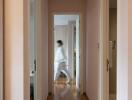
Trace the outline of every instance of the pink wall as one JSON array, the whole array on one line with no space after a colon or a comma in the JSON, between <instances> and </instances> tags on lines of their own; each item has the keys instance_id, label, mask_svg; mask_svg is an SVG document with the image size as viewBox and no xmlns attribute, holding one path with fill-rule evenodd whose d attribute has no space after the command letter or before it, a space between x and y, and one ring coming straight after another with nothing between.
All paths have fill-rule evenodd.
<instances>
[{"instance_id":1,"label":"pink wall","mask_svg":"<svg viewBox=\"0 0 132 100\"><path fill-rule=\"evenodd\" d=\"M24 9L22 10L24 10L23 17L24 15L23 22L24 20L23 25L24 23L23 27L23 31L24 39L23 38L24 42L22 43L24 43L23 47L24 51L24 59L23 57L24 61L24 80L23 78L24 82L24 100L29 100L30 98L30 76L29 78L30 72L30 66L29 68L30 65L29 60L29 56L28 56L30 51L28 50L30 50L28 42L29 42L29 10L27 10L29 6L30 1L29 3L27 0L23 0L24 4L23 2Z\"/></svg>"},{"instance_id":2,"label":"pink wall","mask_svg":"<svg viewBox=\"0 0 132 100\"><path fill-rule=\"evenodd\" d=\"M131 29L132 23L132 14L131 12L132 8L131 4L132 6L132 1L130 0L118 0L118 9L117 7L118 11L117 10L118 14L118 24L117 24L118 29L117 40L118 38L117 51L118 49L117 54L118 52L117 59L117 100L132 100L132 71L131 73L132 69L132 44L131 46L132 40L132 27Z\"/></svg>"},{"instance_id":3,"label":"pink wall","mask_svg":"<svg viewBox=\"0 0 132 100\"><path fill-rule=\"evenodd\" d=\"M132 100L132 0L128 0L128 54L129 52L128 57L128 67L129 65L128 70L128 90L129 88L128 93L128 100Z\"/></svg>"},{"instance_id":4,"label":"pink wall","mask_svg":"<svg viewBox=\"0 0 132 100\"><path fill-rule=\"evenodd\" d=\"M24 86L24 80L23 76L24 71L23 52L23 0L5 0L5 27L4 40L5 44L4 48L5 52L4 60L4 66L5 84L4 83L5 89L5 100L24 100L24 90L23 92Z\"/></svg>"},{"instance_id":5,"label":"pink wall","mask_svg":"<svg viewBox=\"0 0 132 100\"><path fill-rule=\"evenodd\" d=\"M128 62L128 0L118 0L118 4L117 13L118 13L117 18L117 100L130 100L132 99L128 99L128 65L129 67Z\"/></svg>"},{"instance_id":6,"label":"pink wall","mask_svg":"<svg viewBox=\"0 0 132 100\"><path fill-rule=\"evenodd\" d=\"M97 55L99 55L98 46L98 41L99 25L99 18L100 20L99 11L99 0L87 0L87 26L86 47L87 47L86 54L86 69L87 67L86 71L87 71L86 77L87 85L86 83L87 87L87 95L88 95L90 100L98 100L99 98L98 96L99 92L98 94L99 88L99 65L98 61L99 56Z\"/></svg>"},{"instance_id":7,"label":"pink wall","mask_svg":"<svg viewBox=\"0 0 132 100\"><path fill-rule=\"evenodd\" d=\"M66 12L81 12L79 11L83 12L86 11L84 9L86 0L62 0L64 1L56 0L49 0L49 12L53 12L52 13L57 11L58 12L63 12L61 13Z\"/></svg>"},{"instance_id":8,"label":"pink wall","mask_svg":"<svg viewBox=\"0 0 132 100\"><path fill-rule=\"evenodd\" d=\"M27 56L30 51L28 51L29 46L28 43L28 31L29 33L28 24L28 6L29 6L27 0L9 0L11 1L5 0L5 46L5 73L4 71L5 79L5 100L29 100L29 92L30 88L29 83L29 67L28 56ZM41 20L39 25L40 38L41 42L39 47L41 54L39 62L41 63L39 68L41 69L40 73L40 80L41 81L37 82L41 84L41 88L37 88L40 90L38 94L39 98L38 100L46 100L48 93L48 47L48 24L47 0L40 0L40 7L41 7L39 11L40 11L39 16ZM23 11L23 5L24 7L24 14Z\"/></svg>"},{"instance_id":9,"label":"pink wall","mask_svg":"<svg viewBox=\"0 0 132 100\"><path fill-rule=\"evenodd\" d=\"M42 11L41 10L42 17L41 18L43 23L42 24L41 28L42 30L42 34L41 32L42 36L41 38L42 40L42 45L41 43L42 51L42 80L41 78L42 82L42 88L41 86L42 90L41 92L42 94L42 99L40 100L46 100L46 99L48 95L48 0L42 0L41 6L42 8L41 7Z\"/></svg>"}]
</instances>

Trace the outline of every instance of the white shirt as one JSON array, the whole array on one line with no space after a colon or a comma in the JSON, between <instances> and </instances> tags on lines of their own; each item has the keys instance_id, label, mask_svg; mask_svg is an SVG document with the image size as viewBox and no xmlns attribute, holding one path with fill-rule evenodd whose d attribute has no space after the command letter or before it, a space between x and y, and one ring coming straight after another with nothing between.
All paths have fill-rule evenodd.
<instances>
[{"instance_id":1,"label":"white shirt","mask_svg":"<svg viewBox=\"0 0 132 100\"><path fill-rule=\"evenodd\" d=\"M65 49L61 46L57 48L55 56L55 62L59 63L63 62L66 62L66 56L64 50Z\"/></svg>"}]
</instances>

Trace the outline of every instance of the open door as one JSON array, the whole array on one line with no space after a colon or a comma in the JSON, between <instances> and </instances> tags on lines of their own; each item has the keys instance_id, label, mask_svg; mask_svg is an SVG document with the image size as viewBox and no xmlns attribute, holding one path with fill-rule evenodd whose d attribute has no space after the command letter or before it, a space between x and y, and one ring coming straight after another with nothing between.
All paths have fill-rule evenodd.
<instances>
[{"instance_id":1,"label":"open door","mask_svg":"<svg viewBox=\"0 0 132 100\"><path fill-rule=\"evenodd\" d=\"M80 83L81 85L80 78L80 46L80 25L79 21L80 19L79 15L75 15L61 14L63 15L59 14L61 15L54 15L54 34L53 32L54 39L53 37L54 43L54 58L54 82L63 82L63 84L66 80L67 79L62 76L66 76L69 80L70 77L71 85L74 85L79 91L80 89ZM60 47L57 42L57 41L61 41L63 45L62 46L64 52L63 52L65 56L65 62L64 60L66 67L65 65L65 69L59 70L63 73L58 72L59 71L58 61L60 58L59 56L61 53L61 51L59 55L57 54L59 53L58 51ZM57 75L60 73L60 77ZM65 70L67 71L64 71ZM64 80L61 80L62 79Z\"/></svg>"},{"instance_id":2,"label":"open door","mask_svg":"<svg viewBox=\"0 0 132 100\"><path fill-rule=\"evenodd\" d=\"M67 85L71 85L69 86L76 88L79 94L80 92L80 94L84 93L84 89L82 88L86 87L84 85L85 81L84 76L84 69L83 65L84 63L83 56L84 52L83 51L84 49L83 44L84 46L83 39L83 35L84 37L82 30L83 32L82 25L83 27L82 23L79 23L82 21L81 16L80 14L74 13L72 14L71 12L70 14L66 13L53 13L52 16L53 19L50 21L53 22L48 25L50 25L50 29L54 29L52 30L52 34L50 34L50 40L53 40L49 42L52 43L52 44L50 48L53 51L49 54L52 54L50 58L51 62L50 65L51 63L52 68L49 70L52 75L52 92L53 94L55 90L54 87L55 85L58 86L57 82L58 83L62 83L67 84L67 74L66 76L64 71L64 74L62 70L62 72L59 76L58 75L56 80L56 75L55 77L57 71L56 70L56 56L58 45L57 41L60 40L63 42L63 48L65 52L66 58L66 68L69 74L70 74L71 80L70 84ZM52 61L51 59L52 57Z\"/></svg>"},{"instance_id":3,"label":"open door","mask_svg":"<svg viewBox=\"0 0 132 100\"><path fill-rule=\"evenodd\" d=\"M0 100L3 100L3 0L0 0Z\"/></svg>"},{"instance_id":4,"label":"open door","mask_svg":"<svg viewBox=\"0 0 132 100\"><path fill-rule=\"evenodd\" d=\"M30 50L29 54L30 68L30 100L37 100L37 92L36 94L37 90L37 56L36 58L37 52L37 25L36 27L37 23L37 11L36 13L37 9L37 1L35 0L30 0L30 1L29 5L30 3L29 10L30 15L29 20L30 18L29 23L29 29L30 27L29 32L30 32L29 35L29 42Z\"/></svg>"},{"instance_id":5,"label":"open door","mask_svg":"<svg viewBox=\"0 0 132 100\"><path fill-rule=\"evenodd\" d=\"M99 64L100 68L100 96L99 100L109 100L109 0L101 0L100 3L100 27L99 42L99 63L100 65Z\"/></svg>"},{"instance_id":6,"label":"open door","mask_svg":"<svg viewBox=\"0 0 132 100\"><path fill-rule=\"evenodd\" d=\"M116 54L117 56L116 40L117 42L117 0L101 0L101 8L100 13L101 17L100 34L99 38L100 37L99 41L100 45L100 76L101 74L100 88L101 92L100 90L100 100L116 100L116 90L117 86L116 81L117 81L116 76L117 66L116 68L117 59Z\"/></svg>"},{"instance_id":7,"label":"open door","mask_svg":"<svg viewBox=\"0 0 132 100\"><path fill-rule=\"evenodd\" d=\"M116 100L117 96L117 0L109 0L109 100Z\"/></svg>"}]
</instances>

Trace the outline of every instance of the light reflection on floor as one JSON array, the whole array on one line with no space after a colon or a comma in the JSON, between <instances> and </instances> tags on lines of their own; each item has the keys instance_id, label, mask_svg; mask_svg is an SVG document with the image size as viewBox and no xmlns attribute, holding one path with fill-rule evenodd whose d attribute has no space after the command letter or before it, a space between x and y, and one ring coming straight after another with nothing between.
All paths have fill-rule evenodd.
<instances>
[{"instance_id":1,"label":"light reflection on floor","mask_svg":"<svg viewBox=\"0 0 132 100\"><path fill-rule=\"evenodd\" d=\"M80 100L80 97L78 92L77 91L75 84L69 84L71 85L65 84L55 84L54 87L54 100Z\"/></svg>"}]
</instances>

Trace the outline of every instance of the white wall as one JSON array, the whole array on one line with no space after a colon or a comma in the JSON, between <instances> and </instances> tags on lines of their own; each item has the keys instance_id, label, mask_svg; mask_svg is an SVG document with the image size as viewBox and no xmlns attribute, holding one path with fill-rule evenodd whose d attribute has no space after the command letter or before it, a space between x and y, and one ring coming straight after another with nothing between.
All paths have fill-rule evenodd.
<instances>
[{"instance_id":1,"label":"white wall","mask_svg":"<svg viewBox=\"0 0 132 100\"><path fill-rule=\"evenodd\" d=\"M5 52L4 59L4 73L5 77L4 78L5 82L4 86L5 96L5 100L24 100L24 65L24 58L23 39L24 34L23 33L23 0L5 0L5 21L4 25L5 29L4 37L5 49L4 47Z\"/></svg>"},{"instance_id":2,"label":"white wall","mask_svg":"<svg viewBox=\"0 0 132 100\"><path fill-rule=\"evenodd\" d=\"M3 0L0 0L0 100L3 100Z\"/></svg>"},{"instance_id":3,"label":"white wall","mask_svg":"<svg viewBox=\"0 0 132 100\"><path fill-rule=\"evenodd\" d=\"M30 32L29 36L30 35L29 39L30 37L30 71L33 71L34 69L34 60L36 56L36 50L35 45L36 39L35 34L36 36L36 26L35 28L36 23L36 19L37 17L35 16L38 16L34 14L36 14L35 10L36 12L36 1L34 0L29 0L30 6L30 13L29 11L30 15L30 24L29 22L30 26L29 24L30 28L29 26L30 30L29 32Z\"/></svg>"},{"instance_id":4,"label":"white wall","mask_svg":"<svg viewBox=\"0 0 132 100\"><path fill-rule=\"evenodd\" d=\"M55 15L54 18L54 24L57 25L68 25L69 21L73 21L79 18L77 17L79 16L72 14L74 15L65 15L61 14L63 15Z\"/></svg>"},{"instance_id":5,"label":"white wall","mask_svg":"<svg viewBox=\"0 0 132 100\"><path fill-rule=\"evenodd\" d=\"M99 60L98 42L99 28L99 22L100 18L99 13L99 0L87 0L87 20L86 18L87 24L86 45L86 72L87 70L86 77L86 81L87 95L88 95L90 100L97 100L100 98L98 97L99 91L99 62L98 64Z\"/></svg>"}]
</instances>

